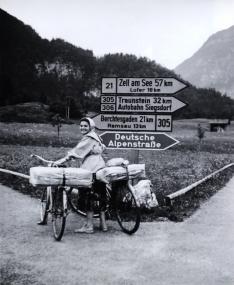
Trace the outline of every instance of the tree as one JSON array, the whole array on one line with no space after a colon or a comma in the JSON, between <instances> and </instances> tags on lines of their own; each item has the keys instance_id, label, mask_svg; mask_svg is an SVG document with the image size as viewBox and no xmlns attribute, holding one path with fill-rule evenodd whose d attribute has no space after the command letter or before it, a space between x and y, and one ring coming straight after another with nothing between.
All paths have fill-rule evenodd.
<instances>
[{"instance_id":1,"label":"tree","mask_svg":"<svg viewBox=\"0 0 234 285\"><path fill-rule=\"evenodd\" d=\"M52 118L52 124L53 128L55 126L57 126L57 129L58 139L60 135L60 130L62 126L63 119L62 118L59 114L55 114Z\"/></svg>"}]
</instances>

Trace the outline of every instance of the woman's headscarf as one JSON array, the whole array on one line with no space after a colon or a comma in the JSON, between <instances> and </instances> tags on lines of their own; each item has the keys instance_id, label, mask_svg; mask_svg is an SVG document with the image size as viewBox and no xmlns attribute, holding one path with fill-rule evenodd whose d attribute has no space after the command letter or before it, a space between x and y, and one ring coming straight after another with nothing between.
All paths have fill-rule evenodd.
<instances>
[{"instance_id":1,"label":"woman's headscarf","mask_svg":"<svg viewBox=\"0 0 234 285\"><path fill-rule=\"evenodd\" d=\"M90 127L90 131L95 129L95 122L93 121L94 120L88 117L84 117L80 120L80 124L83 120L84 121L88 123Z\"/></svg>"},{"instance_id":2,"label":"woman's headscarf","mask_svg":"<svg viewBox=\"0 0 234 285\"><path fill-rule=\"evenodd\" d=\"M103 143L102 139L97 135L99 134L96 134L95 129L95 122L93 121L94 120L88 117L85 117L81 119L80 122L80 124L83 120L84 121L88 123L90 127L90 131L86 134L83 136L87 136L90 137L94 139L100 143L102 144Z\"/></svg>"}]
</instances>

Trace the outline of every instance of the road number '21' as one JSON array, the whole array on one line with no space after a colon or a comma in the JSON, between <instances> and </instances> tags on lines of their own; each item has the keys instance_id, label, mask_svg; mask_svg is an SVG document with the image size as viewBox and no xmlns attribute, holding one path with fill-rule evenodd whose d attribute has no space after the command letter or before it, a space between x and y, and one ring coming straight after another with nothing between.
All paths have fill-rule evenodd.
<instances>
[{"instance_id":1,"label":"road number '21'","mask_svg":"<svg viewBox=\"0 0 234 285\"><path fill-rule=\"evenodd\" d=\"M112 89L113 87L113 83L107 82L106 85L106 89Z\"/></svg>"}]
</instances>

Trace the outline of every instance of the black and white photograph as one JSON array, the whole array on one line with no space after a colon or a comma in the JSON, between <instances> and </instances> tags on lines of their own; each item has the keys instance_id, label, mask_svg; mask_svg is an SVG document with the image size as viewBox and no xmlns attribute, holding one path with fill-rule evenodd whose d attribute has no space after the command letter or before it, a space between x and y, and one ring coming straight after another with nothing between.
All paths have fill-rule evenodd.
<instances>
[{"instance_id":1,"label":"black and white photograph","mask_svg":"<svg viewBox=\"0 0 234 285\"><path fill-rule=\"evenodd\" d=\"M234 285L234 52L234 0L106 0L0 0L0 285Z\"/></svg>"}]
</instances>

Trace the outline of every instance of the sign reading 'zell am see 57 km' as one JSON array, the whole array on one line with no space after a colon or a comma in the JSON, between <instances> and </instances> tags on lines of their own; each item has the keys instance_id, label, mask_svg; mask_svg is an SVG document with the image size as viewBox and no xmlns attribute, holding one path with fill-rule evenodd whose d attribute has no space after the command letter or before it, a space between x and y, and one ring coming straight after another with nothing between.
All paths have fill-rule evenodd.
<instances>
[{"instance_id":1,"label":"sign reading 'zell am see 57 km'","mask_svg":"<svg viewBox=\"0 0 234 285\"><path fill-rule=\"evenodd\" d=\"M188 86L178 79L172 78L102 78L102 94L174 94L179 91L181 91Z\"/></svg>"}]
</instances>

